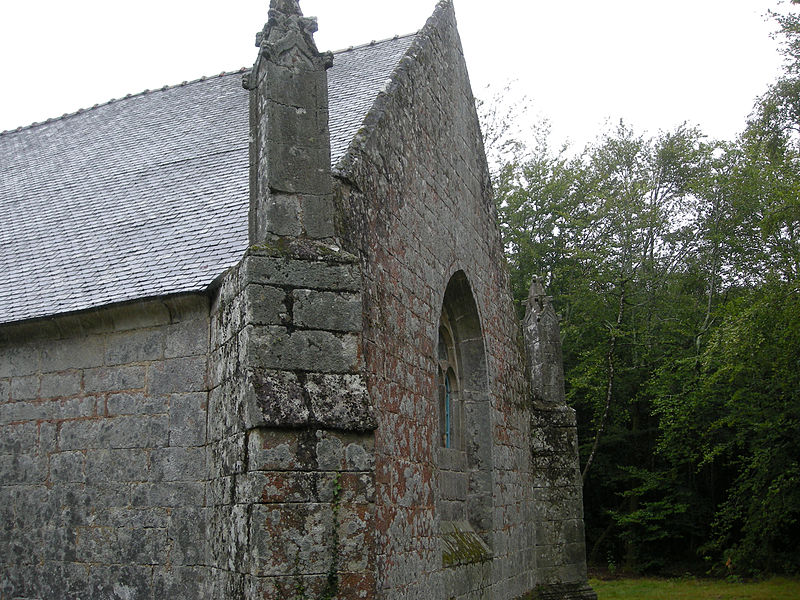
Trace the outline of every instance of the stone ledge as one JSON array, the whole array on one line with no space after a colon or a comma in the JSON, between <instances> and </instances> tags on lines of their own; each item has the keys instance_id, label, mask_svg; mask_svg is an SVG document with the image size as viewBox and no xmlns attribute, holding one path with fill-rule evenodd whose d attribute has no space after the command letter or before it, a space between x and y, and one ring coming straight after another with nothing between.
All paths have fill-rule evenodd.
<instances>
[{"instance_id":1,"label":"stone ledge","mask_svg":"<svg viewBox=\"0 0 800 600\"><path fill-rule=\"evenodd\" d=\"M189 292L154 298L144 298L140 300L123 302L67 313L10 323L0 323L0 344L24 343L79 338L116 332L156 327L197 319L199 314L203 319L207 316L209 308L208 296L203 292Z\"/></svg>"},{"instance_id":2,"label":"stone ledge","mask_svg":"<svg viewBox=\"0 0 800 600\"><path fill-rule=\"evenodd\" d=\"M320 261L344 264L358 264L358 257L342 249L337 245L318 240L299 237L275 237L252 246L247 251L245 257L280 258Z\"/></svg>"},{"instance_id":3,"label":"stone ledge","mask_svg":"<svg viewBox=\"0 0 800 600\"><path fill-rule=\"evenodd\" d=\"M458 565L486 562L492 558L491 552L488 546L466 521L442 521L440 528L440 536L442 543L442 567L454 567Z\"/></svg>"}]
</instances>

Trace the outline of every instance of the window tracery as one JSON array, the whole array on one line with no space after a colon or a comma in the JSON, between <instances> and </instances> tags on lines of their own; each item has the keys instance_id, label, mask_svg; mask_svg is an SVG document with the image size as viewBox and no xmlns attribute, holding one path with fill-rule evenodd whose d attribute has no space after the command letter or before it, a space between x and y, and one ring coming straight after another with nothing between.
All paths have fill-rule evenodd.
<instances>
[{"instance_id":1,"label":"window tracery","mask_svg":"<svg viewBox=\"0 0 800 600\"><path fill-rule=\"evenodd\" d=\"M446 311L443 311L440 322L437 353L438 364L437 377L439 394L440 438L441 446L445 448L461 449L463 437L462 414L459 393L459 374L454 337Z\"/></svg>"}]
</instances>

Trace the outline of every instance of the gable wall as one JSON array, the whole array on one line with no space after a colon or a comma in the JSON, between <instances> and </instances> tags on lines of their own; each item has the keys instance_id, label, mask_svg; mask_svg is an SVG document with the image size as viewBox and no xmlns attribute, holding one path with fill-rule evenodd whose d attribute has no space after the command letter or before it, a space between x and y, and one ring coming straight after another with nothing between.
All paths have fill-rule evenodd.
<instances>
[{"instance_id":1,"label":"gable wall","mask_svg":"<svg viewBox=\"0 0 800 600\"><path fill-rule=\"evenodd\" d=\"M206 296L179 296L166 301L151 301L0 328L0 565L0 598L197 598L206 580L204 514L206 487L206 355L208 344L208 302Z\"/></svg>"},{"instance_id":2,"label":"gable wall","mask_svg":"<svg viewBox=\"0 0 800 600\"><path fill-rule=\"evenodd\" d=\"M363 260L365 296L364 347L370 390L379 418L375 444L378 587L386 598L513 598L532 588L533 578L533 531L531 527L529 419L524 406L526 387L515 321L477 121L451 7L443 2L402 65L394 86L371 116L374 131L344 169L347 174L340 200L346 228L355 233ZM484 335L489 383L490 421L469 435L492 448L490 499L472 506L474 512L484 511L493 563L453 574L443 570L436 501L441 479L437 467L438 427L435 355L438 326L445 289L452 275L463 269L473 290Z\"/></svg>"}]
</instances>

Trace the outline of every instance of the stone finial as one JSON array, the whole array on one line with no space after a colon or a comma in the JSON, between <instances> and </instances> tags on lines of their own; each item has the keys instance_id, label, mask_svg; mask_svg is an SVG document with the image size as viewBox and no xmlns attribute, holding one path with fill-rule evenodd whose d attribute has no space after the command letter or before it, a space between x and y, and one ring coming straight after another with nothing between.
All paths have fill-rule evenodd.
<instances>
[{"instance_id":1,"label":"stone finial","mask_svg":"<svg viewBox=\"0 0 800 600\"><path fill-rule=\"evenodd\" d=\"M546 298L543 284L541 282L538 276L534 275L532 278L527 301L529 308L532 302L537 304L541 313L543 300Z\"/></svg>"},{"instance_id":2,"label":"stone finial","mask_svg":"<svg viewBox=\"0 0 800 600\"><path fill-rule=\"evenodd\" d=\"M558 318L552 306L550 297L546 295L542 282L538 277L534 276L529 289L526 313L523 323L527 364L531 380L531 387L534 400L551 404L565 404L565 395L562 352Z\"/></svg>"},{"instance_id":3,"label":"stone finial","mask_svg":"<svg viewBox=\"0 0 800 600\"><path fill-rule=\"evenodd\" d=\"M293 14L302 17L302 12L299 5L299 0L271 0L270 5L270 13L274 12L286 15Z\"/></svg>"},{"instance_id":4,"label":"stone finial","mask_svg":"<svg viewBox=\"0 0 800 600\"><path fill-rule=\"evenodd\" d=\"M256 34L256 46L260 48L259 60L263 57L276 64L288 67L303 66L314 69L320 60L323 68L328 69L333 63L333 56L331 52L319 53L312 35L319 29L316 18L303 16L298 0L271 0L268 19L262 30ZM247 75L243 81L246 88L251 89L255 84ZM253 70L254 73L258 71L258 60Z\"/></svg>"}]
</instances>

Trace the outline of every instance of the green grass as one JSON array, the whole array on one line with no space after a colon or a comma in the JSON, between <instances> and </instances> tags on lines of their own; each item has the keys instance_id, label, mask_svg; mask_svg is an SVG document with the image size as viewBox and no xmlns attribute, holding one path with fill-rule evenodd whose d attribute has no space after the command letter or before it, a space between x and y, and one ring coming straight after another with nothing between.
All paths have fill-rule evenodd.
<instances>
[{"instance_id":1,"label":"green grass","mask_svg":"<svg viewBox=\"0 0 800 600\"><path fill-rule=\"evenodd\" d=\"M795 579L777 578L762 582L748 583L732 583L722 580L700 579L667 579L642 578L638 579L627 579L607 580L591 579L590 584L597 593L599 600L796 600L800 599L800 580Z\"/></svg>"}]
</instances>

